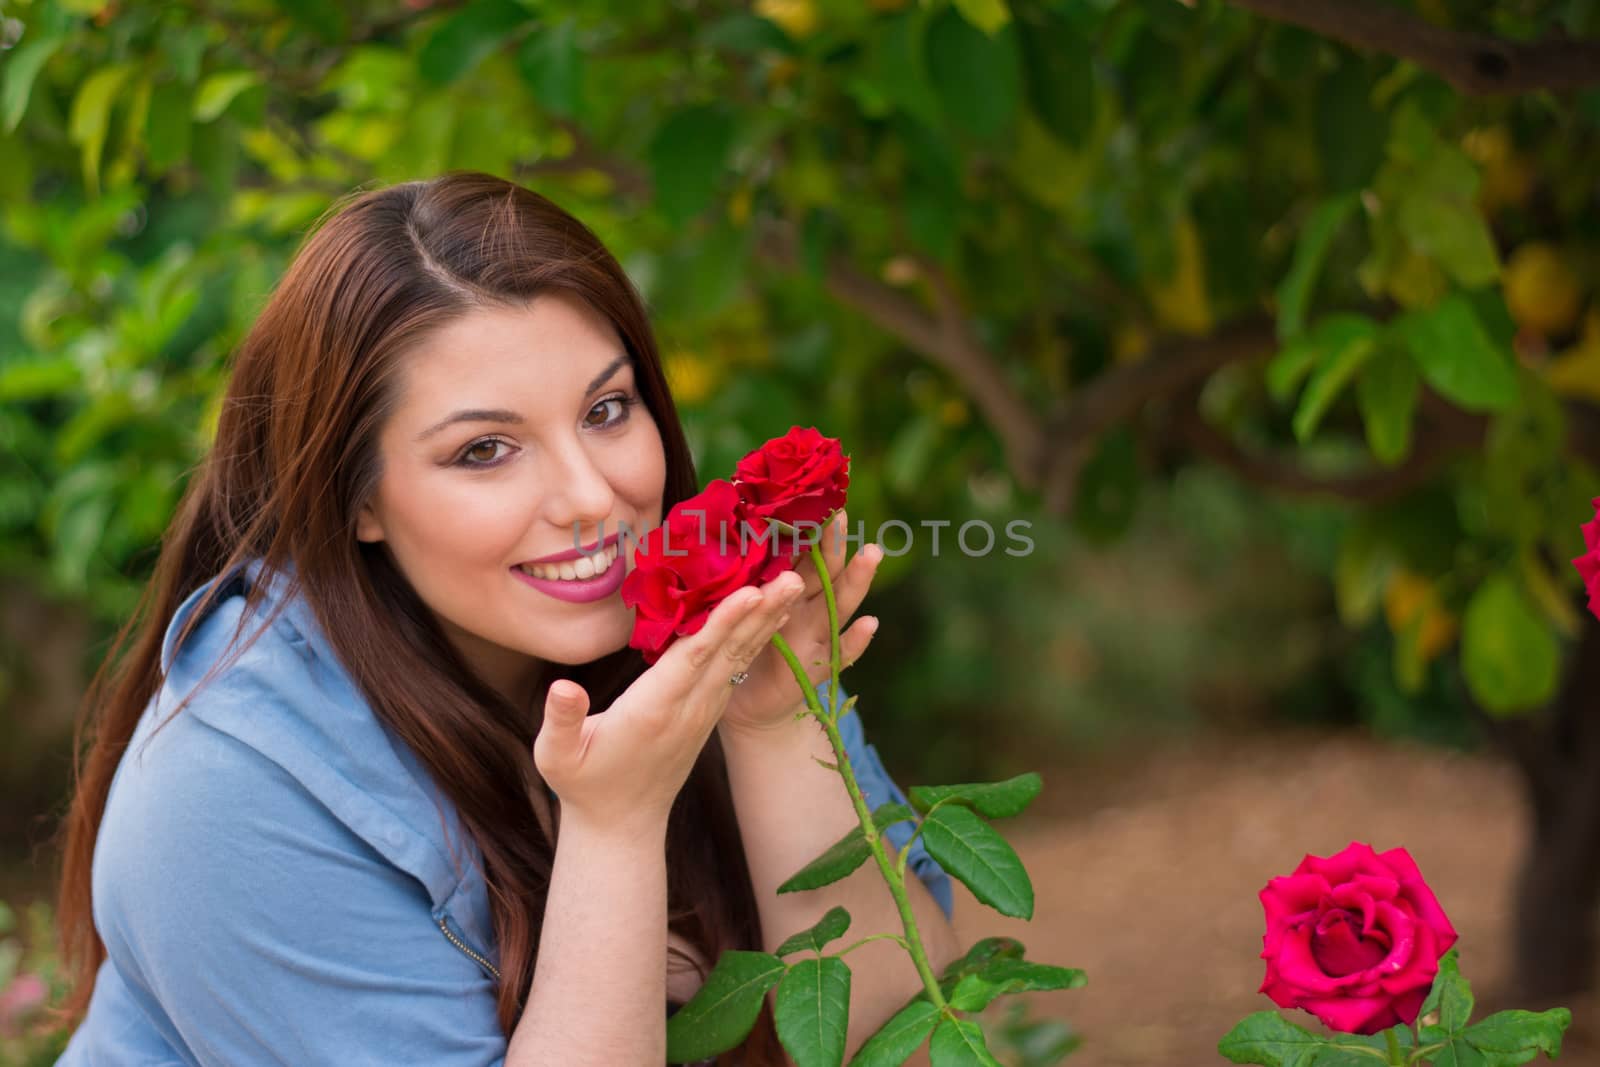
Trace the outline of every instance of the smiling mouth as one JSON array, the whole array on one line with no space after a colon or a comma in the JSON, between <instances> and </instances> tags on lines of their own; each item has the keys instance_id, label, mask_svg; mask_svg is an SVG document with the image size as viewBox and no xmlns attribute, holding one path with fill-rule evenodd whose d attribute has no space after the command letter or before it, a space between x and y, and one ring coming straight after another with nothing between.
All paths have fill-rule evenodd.
<instances>
[{"instance_id":1,"label":"smiling mouth","mask_svg":"<svg viewBox=\"0 0 1600 1067\"><path fill-rule=\"evenodd\" d=\"M552 581L578 581L591 579L608 571L619 555L619 546L614 544L592 555L555 563L533 564L521 564L514 568L532 577Z\"/></svg>"}]
</instances>

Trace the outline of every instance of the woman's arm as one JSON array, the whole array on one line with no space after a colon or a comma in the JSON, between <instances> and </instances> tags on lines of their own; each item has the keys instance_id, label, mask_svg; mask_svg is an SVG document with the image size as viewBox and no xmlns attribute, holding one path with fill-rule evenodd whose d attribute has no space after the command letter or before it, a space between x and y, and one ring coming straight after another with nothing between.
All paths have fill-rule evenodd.
<instances>
[{"instance_id":1,"label":"woman's arm","mask_svg":"<svg viewBox=\"0 0 1600 1067\"><path fill-rule=\"evenodd\" d=\"M720 730L738 819L761 918L766 951L774 951L785 938L815 923L830 907L843 906L851 913L851 927L834 951L871 934L904 931L898 909L877 865L872 859L843 880L817 890L778 895L777 887L860 823L838 773L818 766L811 757L832 761L835 755L820 725L808 717L759 734ZM876 941L851 951L845 958L852 973L846 1057L853 1053L923 986L906 950L891 941ZM906 877L906 888L925 950L936 975L960 953L950 919L921 877ZM886 850L893 859L897 850L886 840Z\"/></svg>"},{"instance_id":2,"label":"woman's arm","mask_svg":"<svg viewBox=\"0 0 1600 1067\"><path fill-rule=\"evenodd\" d=\"M538 1067L560 1063L580 1067L663 1063L666 1055L664 1008L667 939L665 821L629 828L588 827L569 818L561 822L533 984L528 1003L511 1037L505 1067Z\"/></svg>"}]
</instances>

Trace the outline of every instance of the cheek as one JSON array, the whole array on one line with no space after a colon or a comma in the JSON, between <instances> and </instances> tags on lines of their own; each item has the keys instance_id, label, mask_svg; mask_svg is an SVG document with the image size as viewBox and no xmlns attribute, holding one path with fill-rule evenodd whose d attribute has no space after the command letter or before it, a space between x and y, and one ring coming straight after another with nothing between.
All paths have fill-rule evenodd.
<instances>
[{"instance_id":1,"label":"cheek","mask_svg":"<svg viewBox=\"0 0 1600 1067\"><path fill-rule=\"evenodd\" d=\"M439 564L450 560L499 559L514 546L528 524L530 494L486 481L474 484L471 479L443 476L418 479L412 491L397 502L396 513L404 516L404 533L392 531L394 541L403 541L421 565Z\"/></svg>"}]
</instances>

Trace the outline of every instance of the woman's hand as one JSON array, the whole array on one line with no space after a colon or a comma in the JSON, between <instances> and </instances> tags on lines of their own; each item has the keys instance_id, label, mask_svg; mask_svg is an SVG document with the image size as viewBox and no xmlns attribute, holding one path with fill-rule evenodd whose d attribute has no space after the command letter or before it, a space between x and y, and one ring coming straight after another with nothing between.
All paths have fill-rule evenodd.
<instances>
[{"instance_id":1,"label":"woman's hand","mask_svg":"<svg viewBox=\"0 0 1600 1067\"><path fill-rule=\"evenodd\" d=\"M562 821L576 820L613 830L637 825L643 832L664 825L674 800L737 688L729 685L729 676L748 667L785 619L788 607L802 592L802 580L787 571L759 588L743 588L716 606L700 631L677 641L604 712L588 716L589 697L580 685L566 678L553 682L547 694L543 721L532 750L536 768L560 800Z\"/></svg>"},{"instance_id":2,"label":"woman's hand","mask_svg":"<svg viewBox=\"0 0 1600 1067\"><path fill-rule=\"evenodd\" d=\"M841 632L841 668L858 660L877 631L878 621L870 616L849 622L864 600L883 554L877 544L866 545L846 563L847 547L844 540L847 517L842 508L831 525L822 531L820 545L834 591ZM759 732L784 726L805 709L805 698L786 660L769 641L748 669L748 679L735 689L722 720L724 730ZM790 608L790 618L780 631L816 687L830 677L830 634L827 602L809 552L795 568L805 584L803 596Z\"/></svg>"}]
</instances>

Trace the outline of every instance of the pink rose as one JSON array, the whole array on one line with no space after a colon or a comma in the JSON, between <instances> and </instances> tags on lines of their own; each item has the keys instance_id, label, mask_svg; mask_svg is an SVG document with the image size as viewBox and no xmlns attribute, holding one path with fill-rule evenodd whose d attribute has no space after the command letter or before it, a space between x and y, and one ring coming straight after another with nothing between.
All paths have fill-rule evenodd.
<instances>
[{"instance_id":1,"label":"pink rose","mask_svg":"<svg viewBox=\"0 0 1600 1067\"><path fill-rule=\"evenodd\" d=\"M1399 847L1378 855L1367 844L1353 843L1337 854L1326 858L1307 855L1291 876L1274 878L1259 892L1267 923L1262 958L1267 961L1262 991L1281 1007L1304 1009L1335 1031L1371 1035L1393 1025L1413 1023L1433 983L1440 959L1458 937L1408 852Z\"/></svg>"},{"instance_id":2,"label":"pink rose","mask_svg":"<svg viewBox=\"0 0 1600 1067\"><path fill-rule=\"evenodd\" d=\"M1583 578L1589 594L1589 609L1600 618L1600 496L1592 500L1592 505L1596 510L1596 518L1581 527L1585 538L1586 552L1571 561Z\"/></svg>"}]
</instances>

